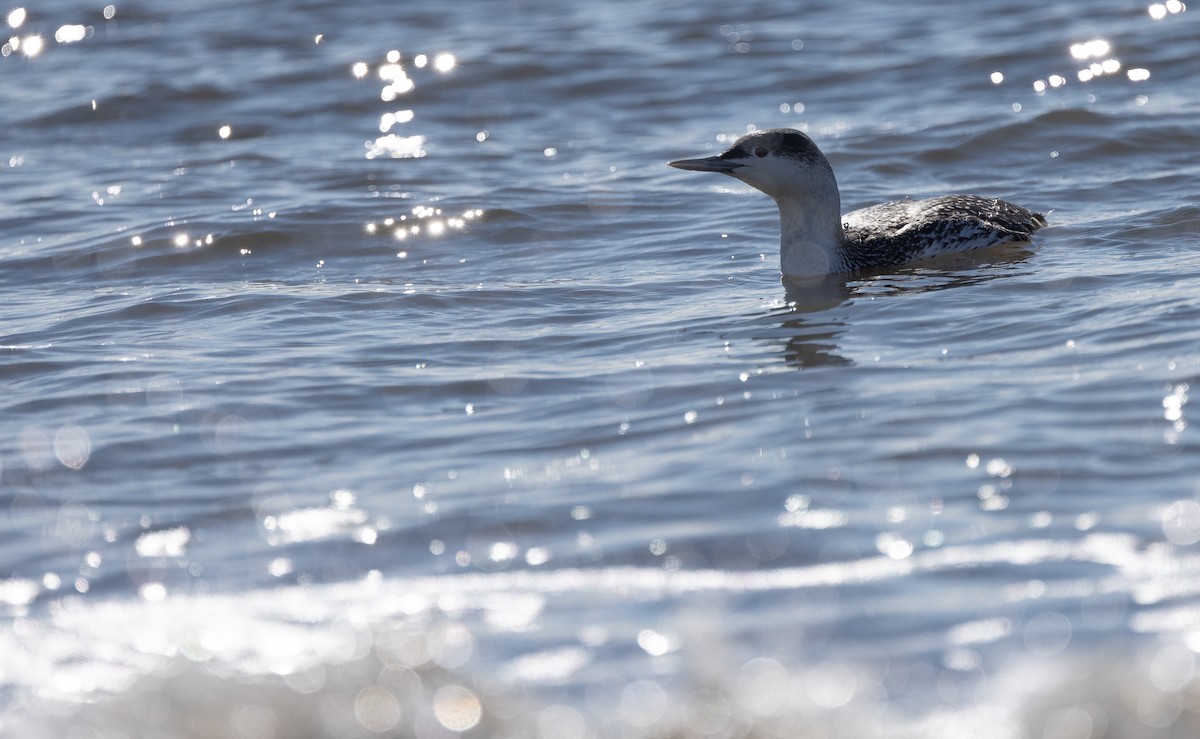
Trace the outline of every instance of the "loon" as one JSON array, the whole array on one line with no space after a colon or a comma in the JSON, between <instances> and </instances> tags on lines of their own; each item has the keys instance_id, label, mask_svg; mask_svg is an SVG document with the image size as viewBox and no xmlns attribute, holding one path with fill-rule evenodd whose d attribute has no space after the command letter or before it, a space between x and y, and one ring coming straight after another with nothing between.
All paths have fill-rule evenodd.
<instances>
[{"instance_id":1,"label":"loon","mask_svg":"<svg viewBox=\"0 0 1200 739\"><path fill-rule=\"evenodd\" d=\"M1047 224L1045 216L1003 200L973 195L950 195L928 199L887 202L841 215L840 195L833 171L825 156L808 136L794 129L780 128L753 132L739 138L726 152L713 157L672 161L668 165L679 169L727 174L774 198L779 209L781 222L780 264L783 277L809 277L874 270L941 255L1013 243L1029 243L1034 232Z\"/></svg>"}]
</instances>

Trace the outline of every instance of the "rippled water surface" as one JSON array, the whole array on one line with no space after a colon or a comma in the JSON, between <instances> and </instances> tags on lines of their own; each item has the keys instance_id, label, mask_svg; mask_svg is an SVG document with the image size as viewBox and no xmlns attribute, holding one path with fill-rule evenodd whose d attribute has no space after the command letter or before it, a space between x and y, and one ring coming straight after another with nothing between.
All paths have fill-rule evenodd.
<instances>
[{"instance_id":1,"label":"rippled water surface","mask_svg":"<svg viewBox=\"0 0 1200 739\"><path fill-rule=\"evenodd\" d=\"M1200 468L1189 393L1200 371L1199 15L1181 3L649 3L192 3L55 0L6 9L0 72L0 376L0 732L7 736L456 737L1135 736L1194 729L1200 625ZM777 126L805 129L831 158L847 210L898 197L968 192L1000 196L1050 215L1036 245L803 285L780 284L775 206L730 179L667 169L666 160L715 152L749 129Z\"/></svg>"}]
</instances>

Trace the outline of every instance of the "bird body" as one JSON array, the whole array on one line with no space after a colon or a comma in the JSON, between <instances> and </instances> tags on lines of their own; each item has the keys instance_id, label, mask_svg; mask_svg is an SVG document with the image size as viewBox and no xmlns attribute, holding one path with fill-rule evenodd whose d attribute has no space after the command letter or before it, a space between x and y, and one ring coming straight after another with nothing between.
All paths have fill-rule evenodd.
<instances>
[{"instance_id":1,"label":"bird body","mask_svg":"<svg viewBox=\"0 0 1200 739\"><path fill-rule=\"evenodd\" d=\"M927 199L887 202L841 215L840 194L832 168L817 146L804 133L791 129L771 129L741 136L727 151L715 157L673 161L668 164L684 170L718 172L732 176L771 196L779 207L781 223L780 269L785 277L807 277L878 269L942 255L1004 244L1029 242L1034 232L1047 224L1044 216L1003 200L973 195L951 195Z\"/></svg>"}]
</instances>

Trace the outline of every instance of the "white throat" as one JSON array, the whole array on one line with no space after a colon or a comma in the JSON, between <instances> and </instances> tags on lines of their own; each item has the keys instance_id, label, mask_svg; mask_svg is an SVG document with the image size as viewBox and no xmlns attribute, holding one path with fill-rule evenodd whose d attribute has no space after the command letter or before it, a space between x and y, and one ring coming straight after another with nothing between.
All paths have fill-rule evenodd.
<instances>
[{"instance_id":1,"label":"white throat","mask_svg":"<svg viewBox=\"0 0 1200 739\"><path fill-rule=\"evenodd\" d=\"M781 229L780 263L783 276L802 277L819 276L846 270L844 247L845 239L842 227L839 196L835 184L830 192L806 193L799 197L780 197L775 199L780 211Z\"/></svg>"}]
</instances>

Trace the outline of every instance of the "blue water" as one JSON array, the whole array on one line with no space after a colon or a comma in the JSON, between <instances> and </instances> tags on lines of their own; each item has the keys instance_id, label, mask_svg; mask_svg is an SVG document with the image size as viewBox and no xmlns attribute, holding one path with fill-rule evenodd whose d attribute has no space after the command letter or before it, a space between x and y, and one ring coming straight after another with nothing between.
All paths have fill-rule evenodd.
<instances>
[{"instance_id":1,"label":"blue water","mask_svg":"<svg viewBox=\"0 0 1200 739\"><path fill-rule=\"evenodd\" d=\"M1200 475L1189 395L1200 371L1200 142L1196 12L1178 3L945 4L495 3L84 3L65 0L9 9L0 65L0 377L0 732L7 736L539 736L966 736L1119 736L1191 731L1200 633ZM1036 245L786 288L779 282L777 216L770 200L727 178L668 169L666 160L715 153L748 129L778 126L804 129L831 158L847 210L890 199L967 192L995 195L1049 214Z\"/></svg>"}]
</instances>

